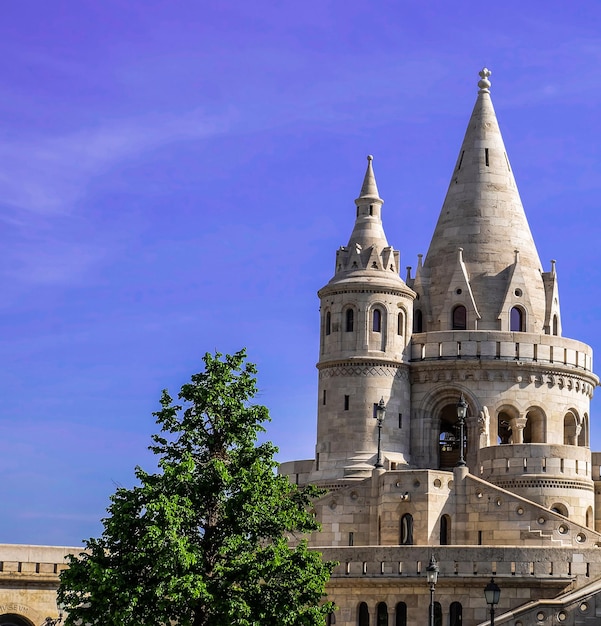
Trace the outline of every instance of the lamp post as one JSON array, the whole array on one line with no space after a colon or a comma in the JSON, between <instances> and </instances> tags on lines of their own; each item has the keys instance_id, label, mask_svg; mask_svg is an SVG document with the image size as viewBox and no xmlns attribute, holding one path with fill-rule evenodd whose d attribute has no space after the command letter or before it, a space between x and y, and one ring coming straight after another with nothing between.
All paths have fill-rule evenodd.
<instances>
[{"instance_id":1,"label":"lamp post","mask_svg":"<svg viewBox=\"0 0 601 626\"><path fill-rule=\"evenodd\" d=\"M429 584L430 592L429 621L429 626L434 626L434 592L437 581L439 571L439 567L432 553L429 564L426 568L427 583Z\"/></svg>"},{"instance_id":2,"label":"lamp post","mask_svg":"<svg viewBox=\"0 0 601 626\"><path fill-rule=\"evenodd\" d=\"M491 615L490 625L494 626L494 617L495 611L494 607L499 603L500 597L500 589L498 585L494 582L494 577L490 581L484 589L484 593L486 601L490 606L490 617Z\"/></svg>"},{"instance_id":3,"label":"lamp post","mask_svg":"<svg viewBox=\"0 0 601 626\"><path fill-rule=\"evenodd\" d=\"M457 414L460 427L460 455L456 466L467 466L464 458L464 439L465 419L467 414L467 410L468 406L462 394L459 401L457 405Z\"/></svg>"},{"instance_id":4,"label":"lamp post","mask_svg":"<svg viewBox=\"0 0 601 626\"><path fill-rule=\"evenodd\" d=\"M377 458L375 468L383 468L381 456L381 436L382 424L384 420L386 411L386 406L382 397L380 401L376 407L374 418L377 419L378 433L378 437Z\"/></svg>"}]
</instances>

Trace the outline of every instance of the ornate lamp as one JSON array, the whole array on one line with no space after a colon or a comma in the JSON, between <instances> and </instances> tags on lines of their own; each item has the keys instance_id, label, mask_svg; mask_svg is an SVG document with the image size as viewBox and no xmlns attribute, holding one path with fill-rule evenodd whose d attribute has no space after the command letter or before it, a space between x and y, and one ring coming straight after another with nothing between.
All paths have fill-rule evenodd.
<instances>
[{"instance_id":1,"label":"ornate lamp","mask_svg":"<svg viewBox=\"0 0 601 626\"><path fill-rule=\"evenodd\" d=\"M438 577L439 571L439 567L432 553L429 564L426 568L426 574L427 580L430 590L429 624L429 626L434 626L434 592Z\"/></svg>"},{"instance_id":2,"label":"ornate lamp","mask_svg":"<svg viewBox=\"0 0 601 626\"><path fill-rule=\"evenodd\" d=\"M487 604L490 606L491 626L494 626L494 615L495 611L494 607L499 603L501 590L498 585L494 581L493 577L484 589L484 593Z\"/></svg>"},{"instance_id":3,"label":"ornate lamp","mask_svg":"<svg viewBox=\"0 0 601 626\"><path fill-rule=\"evenodd\" d=\"M376 408L374 417L377 421L378 431L378 439L377 458L375 468L383 468L381 456L381 434L382 424L384 420L386 411L386 406L382 397Z\"/></svg>"},{"instance_id":4,"label":"ornate lamp","mask_svg":"<svg viewBox=\"0 0 601 626\"><path fill-rule=\"evenodd\" d=\"M467 413L468 405L465 400L462 393L459 401L457 405L457 415L460 427L460 455L456 466L466 466L464 455L464 447L465 439L464 435L465 425L465 420Z\"/></svg>"}]
</instances>

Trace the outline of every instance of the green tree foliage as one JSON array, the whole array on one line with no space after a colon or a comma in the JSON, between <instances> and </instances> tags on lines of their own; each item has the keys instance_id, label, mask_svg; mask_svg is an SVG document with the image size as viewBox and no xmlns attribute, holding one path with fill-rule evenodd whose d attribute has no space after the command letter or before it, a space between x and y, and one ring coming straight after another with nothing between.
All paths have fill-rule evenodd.
<instances>
[{"instance_id":1,"label":"green tree foliage","mask_svg":"<svg viewBox=\"0 0 601 626\"><path fill-rule=\"evenodd\" d=\"M177 405L165 390L161 399L161 410L154 414L161 429L150 448L158 457L158 473L148 473L136 467L139 484L131 489L119 488L112 497L102 536L85 542L86 551L70 557L69 568L62 573L58 597L68 611L66 625L140 626L153 625L205 626L324 625L324 615L333 608L322 600L333 564L323 562L319 553L308 550L306 542L295 537L319 529L309 504L320 493L314 488L300 489L275 472L274 445L256 441L269 417L267 408L250 402L257 392L255 365L247 363L245 350L232 355L204 355L204 371L195 375L181 389Z\"/></svg>"}]
</instances>

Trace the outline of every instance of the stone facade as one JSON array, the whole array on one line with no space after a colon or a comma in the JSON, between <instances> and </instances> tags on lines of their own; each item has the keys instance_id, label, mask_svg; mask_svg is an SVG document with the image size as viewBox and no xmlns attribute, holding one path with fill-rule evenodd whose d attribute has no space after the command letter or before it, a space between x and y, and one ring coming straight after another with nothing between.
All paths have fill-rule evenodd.
<instances>
[{"instance_id":1,"label":"stone facade","mask_svg":"<svg viewBox=\"0 0 601 626\"><path fill-rule=\"evenodd\" d=\"M317 442L315 459L282 464L280 471L299 484L318 483L327 491L314 505L324 530L309 539L327 558L338 562L327 593L339 608L329 619L338 626L416 626L428 623L430 595L424 572L433 554L440 570L435 592L435 623L439 626L489 625L489 610L483 591L492 576L502 590L494 623L515 626L563 624L592 625L601 621L601 521L599 471L601 455L590 453L590 400L599 380L592 370L592 350L586 343L563 337L555 261L544 271L531 234L490 97L489 70L481 71L477 98L426 258L403 280L399 276L398 253L389 244L382 225L382 206L370 156L350 240L336 252L334 276L319 292L321 304ZM467 417L460 421L456 407L462 397L467 405ZM384 421L374 419L379 400L387 407Z\"/></svg>"},{"instance_id":2,"label":"stone facade","mask_svg":"<svg viewBox=\"0 0 601 626\"><path fill-rule=\"evenodd\" d=\"M388 242L382 223L382 207L371 156L356 206L355 224L347 245L337 250L333 278L319 292L321 304L318 374L318 421L315 459L284 462L279 470L297 484L317 483L327 491L314 505L324 530L309 537L310 544L338 563L327 589L337 608L327 621L338 626L422 626L428 623L430 592L424 575L432 555L440 567L434 604L436 626L484 626L490 623L483 590L493 576L502 591L494 622L499 626L599 625L601 615L601 453L590 453L590 399L599 381L592 369L592 349L579 341L563 337L555 262L544 272L518 192L490 96L490 71L481 71L476 102L426 258L404 280L400 277L399 254ZM0 626L36 626L57 615L55 592L65 555L79 549L0 545ZM461 397L467 405L467 416L462 424L456 410ZM374 419L381 399L387 408L384 421Z\"/></svg>"},{"instance_id":3,"label":"stone facade","mask_svg":"<svg viewBox=\"0 0 601 626\"><path fill-rule=\"evenodd\" d=\"M77 554L82 548L73 548L27 545L0 544L0 626L41 626L48 616L55 620L58 616L56 596L60 573L65 567L65 556L70 553Z\"/></svg>"}]
</instances>

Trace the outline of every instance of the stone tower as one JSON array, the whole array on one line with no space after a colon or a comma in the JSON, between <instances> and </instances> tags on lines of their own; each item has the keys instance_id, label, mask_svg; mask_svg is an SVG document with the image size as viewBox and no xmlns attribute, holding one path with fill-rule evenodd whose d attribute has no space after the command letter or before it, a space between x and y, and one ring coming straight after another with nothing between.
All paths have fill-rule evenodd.
<instances>
[{"instance_id":1,"label":"stone tower","mask_svg":"<svg viewBox=\"0 0 601 626\"><path fill-rule=\"evenodd\" d=\"M589 443L589 402L598 379L592 372L592 351L586 344L562 337L555 263L544 273L525 215L490 96L489 70L480 71L479 92L426 258L410 284L417 294L414 315L417 322L412 339L412 442L412 461L422 467L453 468L458 452L456 403L462 394L469 403L466 456L470 471L496 484L588 525L592 522L594 500Z\"/></svg>"},{"instance_id":2,"label":"stone tower","mask_svg":"<svg viewBox=\"0 0 601 626\"><path fill-rule=\"evenodd\" d=\"M424 578L426 566L434 554L440 570L434 613L437 626L488 626L483 590L493 575L502 590L495 623L514 626L562 624L593 626L601 613L601 453L591 453L589 445L589 403L598 380L592 369L592 349L582 342L563 337L555 261L544 271L527 221L490 96L490 71L481 70L477 97L425 260L419 259L415 276L399 277L399 254L388 243L381 220L382 206L370 158L356 209L356 221L348 244L337 251L334 276L321 291L317 444L315 459L284 463L279 470L299 484L315 482L328 492L314 503L323 530L309 539L329 559L339 562L327 592L339 609L330 619L339 626L421 626L427 623L431 599ZM379 431L374 415L380 400L387 409ZM461 398L467 406L466 418L457 417Z\"/></svg>"},{"instance_id":3,"label":"stone tower","mask_svg":"<svg viewBox=\"0 0 601 626\"><path fill-rule=\"evenodd\" d=\"M372 157L368 155L368 164L360 194L356 201L356 219L348 244L337 251L334 276L319 292L321 307L318 408L318 426L316 456L311 479L318 482L366 478L372 472L377 441L377 429L374 408L383 397L390 413L398 414L398 424L385 423L381 433L382 445L389 463L407 463L409 458L409 420L402 424L403 415L408 416L410 411L409 355L408 347L413 316L413 292L399 276L400 254L389 245L382 224L382 200L379 195L372 164Z\"/></svg>"}]
</instances>

